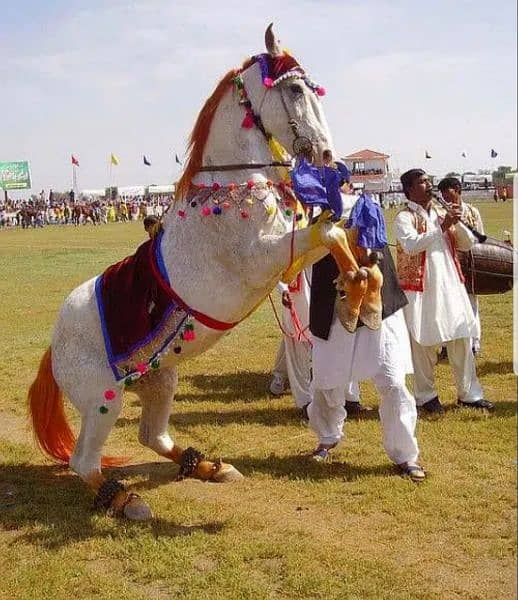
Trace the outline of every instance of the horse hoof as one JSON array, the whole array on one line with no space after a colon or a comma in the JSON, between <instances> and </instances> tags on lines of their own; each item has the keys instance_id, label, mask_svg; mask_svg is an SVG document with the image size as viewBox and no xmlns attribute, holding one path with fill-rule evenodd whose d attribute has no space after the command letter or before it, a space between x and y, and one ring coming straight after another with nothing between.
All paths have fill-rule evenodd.
<instances>
[{"instance_id":1,"label":"horse hoof","mask_svg":"<svg viewBox=\"0 0 518 600\"><path fill-rule=\"evenodd\" d=\"M382 310L381 306L377 307L368 307L363 304L360 310L360 319L368 329L374 330L378 330L381 326L382 322Z\"/></svg>"},{"instance_id":2,"label":"horse hoof","mask_svg":"<svg viewBox=\"0 0 518 600\"><path fill-rule=\"evenodd\" d=\"M366 267L361 267L357 272L355 276L355 281L364 281L368 279L369 273Z\"/></svg>"},{"instance_id":3,"label":"horse hoof","mask_svg":"<svg viewBox=\"0 0 518 600\"><path fill-rule=\"evenodd\" d=\"M134 498L127 503L124 507L123 512L125 517L131 520L140 521L144 521L149 520L153 518L153 514L150 508L142 499L138 498Z\"/></svg>"},{"instance_id":4,"label":"horse hoof","mask_svg":"<svg viewBox=\"0 0 518 600\"><path fill-rule=\"evenodd\" d=\"M350 304L349 299L346 295L343 299L338 295L335 302L335 313L342 326L350 333L355 333L358 324L359 314L358 310L352 310Z\"/></svg>"},{"instance_id":5,"label":"horse hoof","mask_svg":"<svg viewBox=\"0 0 518 600\"><path fill-rule=\"evenodd\" d=\"M377 251L372 251L368 256L368 265L365 265L371 267L375 265L378 265L383 259L383 255L381 252Z\"/></svg>"},{"instance_id":6,"label":"horse hoof","mask_svg":"<svg viewBox=\"0 0 518 600\"><path fill-rule=\"evenodd\" d=\"M213 474L213 481L220 483L229 483L238 481L244 479L244 477L234 466L230 465L225 465Z\"/></svg>"}]
</instances>

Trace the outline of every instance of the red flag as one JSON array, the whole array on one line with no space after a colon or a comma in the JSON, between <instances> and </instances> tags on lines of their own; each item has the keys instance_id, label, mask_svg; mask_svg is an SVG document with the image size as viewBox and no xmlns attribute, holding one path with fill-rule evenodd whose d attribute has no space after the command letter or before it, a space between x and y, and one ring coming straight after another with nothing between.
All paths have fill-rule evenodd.
<instances>
[{"instance_id":1,"label":"red flag","mask_svg":"<svg viewBox=\"0 0 518 600\"><path fill-rule=\"evenodd\" d=\"M72 155L71 156L71 161L73 165L78 166L79 166L79 162L77 158Z\"/></svg>"}]
</instances>

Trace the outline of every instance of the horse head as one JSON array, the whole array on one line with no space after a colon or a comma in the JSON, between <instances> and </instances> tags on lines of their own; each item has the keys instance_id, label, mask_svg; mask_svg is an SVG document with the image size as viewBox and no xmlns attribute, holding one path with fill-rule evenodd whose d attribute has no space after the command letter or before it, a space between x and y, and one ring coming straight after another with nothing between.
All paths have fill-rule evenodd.
<instances>
[{"instance_id":1,"label":"horse head","mask_svg":"<svg viewBox=\"0 0 518 600\"><path fill-rule=\"evenodd\" d=\"M332 139L322 105L321 98L325 93L324 88L311 80L305 70L293 56L281 47L273 32L273 24L270 24L265 33L265 43L267 52L252 57L249 65L240 73L246 98L243 102L255 124L261 129L267 138L274 137L293 156L302 154L313 157L318 164L321 160L324 149L333 149Z\"/></svg>"}]
</instances>

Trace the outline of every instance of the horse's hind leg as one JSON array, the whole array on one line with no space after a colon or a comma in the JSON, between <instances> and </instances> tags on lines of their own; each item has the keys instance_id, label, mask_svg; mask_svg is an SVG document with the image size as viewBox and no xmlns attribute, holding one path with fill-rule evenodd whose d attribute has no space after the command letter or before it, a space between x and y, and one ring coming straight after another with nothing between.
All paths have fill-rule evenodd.
<instances>
[{"instance_id":1,"label":"horse's hind leg","mask_svg":"<svg viewBox=\"0 0 518 600\"><path fill-rule=\"evenodd\" d=\"M168 423L178 379L176 368L163 368L158 371L152 371L135 386L134 390L139 396L142 406L142 414L139 432L139 440L143 445L152 449L160 455L172 460L181 466L180 476L189 476L200 479L221 482L228 482L243 478L241 474L231 465L220 461L214 462L205 459L192 448L185 450L174 444L168 430Z\"/></svg>"},{"instance_id":2,"label":"horse's hind leg","mask_svg":"<svg viewBox=\"0 0 518 600\"><path fill-rule=\"evenodd\" d=\"M122 390L110 388L116 396L105 403L99 402L76 403L81 413L81 426L80 433L70 460L70 466L97 495L94 504L96 508L105 510L113 514L122 513L129 518L139 520L151 518L152 514L148 506L139 498L127 492L122 484L112 479L108 480L104 477L102 470L103 462L107 466L119 464L119 460L102 457L102 449L120 413L122 402ZM100 410L101 406L105 406L108 412Z\"/></svg>"}]
</instances>

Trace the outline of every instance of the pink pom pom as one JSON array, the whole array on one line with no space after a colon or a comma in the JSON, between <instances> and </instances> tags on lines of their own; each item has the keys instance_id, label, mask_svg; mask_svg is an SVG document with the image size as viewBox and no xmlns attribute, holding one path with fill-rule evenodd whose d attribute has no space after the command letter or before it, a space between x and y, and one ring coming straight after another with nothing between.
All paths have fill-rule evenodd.
<instances>
[{"instance_id":1,"label":"pink pom pom","mask_svg":"<svg viewBox=\"0 0 518 600\"><path fill-rule=\"evenodd\" d=\"M178 211L178 215L180 218L184 218L186 215L186 214L184 210L180 210Z\"/></svg>"},{"instance_id":2,"label":"pink pom pom","mask_svg":"<svg viewBox=\"0 0 518 600\"><path fill-rule=\"evenodd\" d=\"M193 341L195 338L195 332L191 330L188 330L184 332L182 336L185 341Z\"/></svg>"},{"instance_id":3,"label":"pink pom pom","mask_svg":"<svg viewBox=\"0 0 518 600\"><path fill-rule=\"evenodd\" d=\"M249 180L248 182L247 180L247 187L248 189L252 189L253 188L255 184L253 180Z\"/></svg>"},{"instance_id":4,"label":"pink pom pom","mask_svg":"<svg viewBox=\"0 0 518 600\"><path fill-rule=\"evenodd\" d=\"M245 219L249 217L249 215L248 211L244 210L241 210L240 214L243 219Z\"/></svg>"},{"instance_id":5,"label":"pink pom pom","mask_svg":"<svg viewBox=\"0 0 518 600\"><path fill-rule=\"evenodd\" d=\"M268 88L272 88L274 83L272 79L268 77L266 77L263 81L263 85Z\"/></svg>"},{"instance_id":6,"label":"pink pom pom","mask_svg":"<svg viewBox=\"0 0 518 600\"><path fill-rule=\"evenodd\" d=\"M219 191L221 189L221 185L219 183L215 182L212 185L212 190L215 191Z\"/></svg>"},{"instance_id":7,"label":"pink pom pom","mask_svg":"<svg viewBox=\"0 0 518 600\"><path fill-rule=\"evenodd\" d=\"M137 371L141 374L145 374L148 370L148 365L145 363L138 363L136 367Z\"/></svg>"},{"instance_id":8,"label":"pink pom pom","mask_svg":"<svg viewBox=\"0 0 518 600\"><path fill-rule=\"evenodd\" d=\"M235 190L237 186L236 183L230 183L228 186L229 191L231 191Z\"/></svg>"},{"instance_id":9,"label":"pink pom pom","mask_svg":"<svg viewBox=\"0 0 518 600\"><path fill-rule=\"evenodd\" d=\"M201 210L203 216L209 216L211 213L211 209L208 207L206 206L202 208L202 212Z\"/></svg>"},{"instance_id":10,"label":"pink pom pom","mask_svg":"<svg viewBox=\"0 0 518 600\"><path fill-rule=\"evenodd\" d=\"M104 393L104 398L109 401L114 400L116 396L116 395L115 391L111 389L107 389Z\"/></svg>"},{"instance_id":11,"label":"pink pom pom","mask_svg":"<svg viewBox=\"0 0 518 600\"><path fill-rule=\"evenodd\" d=\"M231 205L230 206L230 202L226 201L225 200L222 204L222 207L225 209L229 209Z\"/></svg>"},{"instance_id":12,"label":"pink pom pom","mask_svg":"<svg viewBox=\"0 0 518 600\"><path fill-rule=\"evenodd\" d=\"M324 87L320 86L318 86L316 90L317 95L321 97L325 95L326 93L326 91Z\"/></svg>"}]
</instances>

